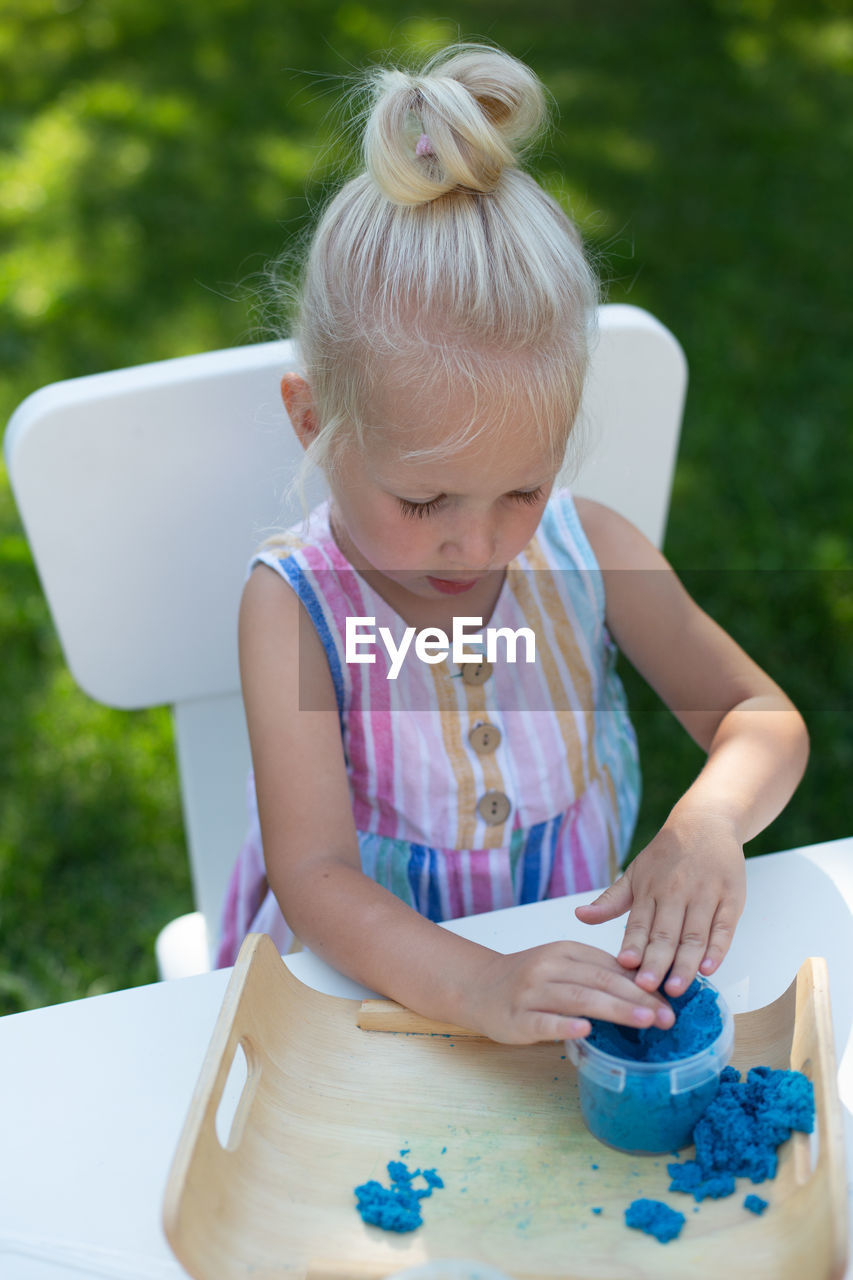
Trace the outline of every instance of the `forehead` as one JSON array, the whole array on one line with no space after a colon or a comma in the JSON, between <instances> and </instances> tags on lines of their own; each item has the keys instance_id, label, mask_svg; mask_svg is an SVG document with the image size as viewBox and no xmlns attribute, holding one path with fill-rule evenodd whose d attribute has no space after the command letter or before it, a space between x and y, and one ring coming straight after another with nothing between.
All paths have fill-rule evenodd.
<instances>
[{"instance_id":1,"label":"forehead","mask_svg":"<svg viewBox=\"0 0 853 1280\"><path fill-rule=\"evenodd\" d=\"M417 482L425 491L470 492L479 487L504 490L531 487L549 480L559 467L561 447L556 448L531 408L530 399L514 379L500 376L475 388L464 380L451 387L447 378L402 383L386 378L372 389L368 411L369 428L365 438L366 461L379 480Z\"/></svg>"}]
</instances>

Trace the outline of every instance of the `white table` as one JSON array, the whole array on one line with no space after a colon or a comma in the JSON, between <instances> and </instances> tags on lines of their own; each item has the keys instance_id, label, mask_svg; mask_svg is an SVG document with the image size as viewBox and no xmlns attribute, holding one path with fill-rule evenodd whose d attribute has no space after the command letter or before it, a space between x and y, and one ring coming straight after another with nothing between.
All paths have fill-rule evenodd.
<instances>
[{"instance_id":1,"label":"white table","mask_svg":"<svg viewBox=\"0 0 853 1280\"><path fill-rule=\"evenodd\" d=\"M167 1173L230 972L221 972L119 992L0 1019L0 1135L0 1275L5 1280L69 1280L72 1276L108 1277L112 1280L175 1280L185 1274L171 1255L159 1222ZM737 1012L766 1005L782 993L807 955L822 955L828 961L846 1141L849 1197L853 1156L853 837L748 861L748 903L731 950L715 979ZM597 895L588 893L457 921L447 927L501 951L512 951L567 936L617 951L625 919L593 928L575 920L573 907ZM305 951L287 959L299 979L333 995L358 996L368 994Z\"/></svg>"}]
</instances>

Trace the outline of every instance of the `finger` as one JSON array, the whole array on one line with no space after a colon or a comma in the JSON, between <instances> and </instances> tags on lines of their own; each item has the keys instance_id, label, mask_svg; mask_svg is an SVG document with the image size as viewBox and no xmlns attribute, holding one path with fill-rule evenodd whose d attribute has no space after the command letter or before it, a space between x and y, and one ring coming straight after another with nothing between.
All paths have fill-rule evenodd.
<instances>
[{"instance_id":1,"label":"finger","mask_svg":"<svg viewBox=\"0 0 853 1280\"><path fill-rule=\"evenodd\" d=\"M656 1024L667 1028L671 1023L671 1004L656 990L645 990L637 986L634 973L628 973L621 955L617 958L598 948L575 942L566 942L566 950L558 957L559 965L546 976L546 980L558 982L576 980L584 986L608 990L625 1001L635 1005L640 1004L652 1010ZM567 979L564 965L571 962L572 970Z\"/></svg>"},{"instance_id":2,"label":"finger","mask_svg":"<svg viewBox=\"0 0 853 1280\"><path fill-rule=\"evenodd\" d=\"M648 941L643 953L636 979L637 985L647 990L657 990L661 985L672 964L681 936L685 912L685 904L664 902L656 904L653 918L648 929Z\"/></svg>"},{"instance_id":3,"label":"finger","mask_svg":"<svg viewBox=\"0 0 853 1280\"><path fill-rule=\"evenodd\" d=\"M566 941L548 946L547 963L540 968L539 977L543 984L561 986L571 982L577 987L596 988L608 991L626 1000L647 1005L656 1013L662 1008L670 1009L668 1001L656 991L646 991L637 988L633 974L627 973L624 966L613 956L599 948L572 941Z\"/></svg>"},{"instance_id":4,"label":"finger","mask_svg":"<svg viewBox=\"0 0 853 1280\"><path fill-rule=\"evenodd\" d=\"M617 918L630 908L633 900L630 878L626 874L621 876L591 903L575 908L575 915L584 923L594 924Z\"/></svg>"},{"instance_id":5,"label":"finger","mask_svg":"<svg viewBox=\"0 0 853 1280\"><path fill-rule=\"evenodd\" d=\"M529 1044L546 1041L578 1039L591 1034L591 1023L585 1017L567 1016L543 1010L530 1010L518 1020L512 1038L507 1037L502 1043Z\"/></svg>"},{"instance_id":6,"label":"finger","mask_svg":"<svg viewBox=\"0 0 853 1280\"><path fill-rule=\"evenodd\" d=\"M682 995L693 981L702 962L706 958L710 938L713 912L712 904L693 903L688 909L682 926L680 938L670 972L664 984L664 990L669 996L676 997Z\"/></svg>"},{"instance_id":7,"label":"finger","mask_svg":"<svg viewBox=\"0 0 853 1280\"><path fill-rule=\"evenodd\" d=\"M737 903L727 900L718 907L711 928L705 955L699 966L699 970L705 977L715 972L729 950L741 912Z\"/></svg>"},{"instance_id":8,"label":"finger","mask_svg":"<svg viewBox=\"0 0 853 1280\"><path fill-rule=\"evenodd\" d=\"M581 1001L574 1003L579 1015L584 1015L588 1018L617 1024L636 1029L647 1029L654 1026L664 1029L670 1028L675 1020L675 1014L670 1005L666 1003L660 1004L658 1013L647 1005L639 1003L644 993L639 988L635 988L633 1000L621 998L602 991L587 991Z\"/></svg>"},{"instance_id":9,"label":"finger","mask_svg":"<svg viewBox=\"0 0 853 1280\"><path fill-rule=\"evenodd\" d=\"M578 1014L640 1028L655 1025L668 1029L674 1022L674 1014L670 1004L656 992L646 991L638 987L631 976L616 969L575 964L570 980L549 983L543 1002L548 1008L568 1014Z\"/></svg>"},{"instance_id":10,"label":"finger","mask_svg":"<svg viewBox=\"0 0 853 1280\"><path fill-rule=\"evenodd\" d=\"M597 969L606 971L615 976L632 981L632 976L625 974L624 968L611 953L595 946L568 940L563 943L553 945L561 948L560 953L554 952L557 963L549 972L558 979L562 980L565 976L565 965L570 964L582 964Z\"/></svg>"},{"instance_id":11,"label":"finger","mask_svg":"<svg viewBox=\"0 0 853 1280\"><path fill-rule=\"evenodd\" d=\"M639 967L646 951L655 914L655 904L653 899L635 903L629 915L617 960L624 968L635 969Z\"/></svg>"}]
</instances>

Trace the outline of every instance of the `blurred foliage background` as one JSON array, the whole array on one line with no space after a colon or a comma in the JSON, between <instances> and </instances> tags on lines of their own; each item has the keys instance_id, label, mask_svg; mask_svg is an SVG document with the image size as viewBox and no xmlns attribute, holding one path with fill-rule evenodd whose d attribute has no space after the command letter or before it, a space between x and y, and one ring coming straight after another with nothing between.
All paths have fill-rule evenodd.
<instances>
[{"instance_id":1,"label":"blurred foliage background","mask_svg":"<svg viewBox=\"0 0 853 1280\"><path fill-rule=\"evenodd\" d=\"M535 162L539 178L569 204L602 273L608 299L646 306L674 331L685 348L692 376L665 550L702 602L782 683L802 708L812 730L813 754L807 777L786 812L747 851L764 852L849 834L853 626L850 324L853 269L848 219L853 143L853 18L847 0L540 0L455 3L451 14L425 0L181 0L0 0L0 418L35 388L57 379L271 337L275 320L259 291L264 265L303 232L347 156L337 103L359 69L394 50L406 57L459 37L492 40L531 63L557 100L558 124ZM0 491L0 1011L14 1011L155 979L153 940L160 925L191 906L168 712L123 713L96 706L75 688L64 666L4 474ZM630 671L625 675L640 736L646 791L636 848L641 848L700 764L699 753Z\"/></svg>"}]
</instances>

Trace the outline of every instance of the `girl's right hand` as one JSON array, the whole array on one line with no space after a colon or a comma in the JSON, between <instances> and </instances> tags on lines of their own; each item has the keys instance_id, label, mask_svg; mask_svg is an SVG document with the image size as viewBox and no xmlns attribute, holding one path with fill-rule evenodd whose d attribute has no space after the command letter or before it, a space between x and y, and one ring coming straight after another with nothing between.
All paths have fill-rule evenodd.
<instances>
[{"instance_id":1,"label":"girl's right hand","mask_svg":"<svg viewBox=\"0 0 853 1280\"><path fill-rule=\"evenodd\" d=\"M468 992L470 1012L465 1024L500 1043L519 1044L584 1037L591 1032L590 1018L601 1019L636 1028L658 1027L666 1030L676 1021L671 1005L660 995L642 990L615 958L600 949L572 941L559 941L508 955L493 953L479 975L476 987Z\"/></svg>"}]
</instances>

